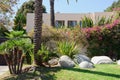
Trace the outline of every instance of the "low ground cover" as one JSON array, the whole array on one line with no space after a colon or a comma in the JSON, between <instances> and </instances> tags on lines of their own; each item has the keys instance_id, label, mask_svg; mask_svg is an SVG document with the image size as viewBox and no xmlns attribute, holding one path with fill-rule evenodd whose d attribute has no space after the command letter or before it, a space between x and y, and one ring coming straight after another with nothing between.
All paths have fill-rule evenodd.
<instances>
[{"instance_id":1,"label":"low ground cover","mask_svg":"<svg viewBox=\"0 0 120 80\"><path fill-rule=\"evenodd\" d=\"M59 68L61 67L55 68L46 68L40 67L42 68L36 68L36 71L34 72L21 74L17 76L8 76L7 72L5 75L4 73L4 77L7 73L7 76L3 78L0 79L1 80L120 80L120 66L119 66L115 64L101 64L99 65L95 65L95 68L91 69L81 69L77 66L73 68ZM0 76L1 78L3 75Z\"/></svg>"}]
</instances>

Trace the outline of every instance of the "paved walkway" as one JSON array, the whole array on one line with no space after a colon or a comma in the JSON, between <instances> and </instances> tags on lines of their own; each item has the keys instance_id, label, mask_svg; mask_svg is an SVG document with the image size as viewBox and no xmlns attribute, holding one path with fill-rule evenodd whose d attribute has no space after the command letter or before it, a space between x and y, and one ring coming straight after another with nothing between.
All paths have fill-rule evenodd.
<instances>
[{"instance_id":1,"label":"paved walkway","mask_svg":"<svg viewBox=\"0 0 120 80\"><path fill-rule=\"evenodd\" d=\"M0 64L0 75L1 75L8 71L8 69L9 71L8 66L1 66Z\"/></svg>"}]
</instances>

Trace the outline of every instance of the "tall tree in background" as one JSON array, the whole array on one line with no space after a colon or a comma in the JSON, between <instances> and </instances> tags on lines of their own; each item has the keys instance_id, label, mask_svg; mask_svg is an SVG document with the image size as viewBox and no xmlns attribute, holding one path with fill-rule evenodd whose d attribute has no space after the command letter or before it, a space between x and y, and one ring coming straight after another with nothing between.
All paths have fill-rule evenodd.
<instances>
[{"instance_id":1,"label":"tall tree in background","mask_svg":"<svg viewBox=\"0 0 120 80\"><path fill-rule=\"evenodd\" d=\"M35 9L35 1L31 0L30 1L24 2L20 8L21 9L18 9L17 13L14 20L14 29L17 30L25 30L22 28L26 26L26 19L27 13L34 13ZM44 5L42 7L42 12L45 13L46 13L46 9Z\"/></svg>"},{"instance_id":2,"label":"tall tree in background","mask_svg":"<svg viewBox=\"0 0 120 80\"><path fill-rule=\"evenodd\" d=\"M10 15L14 12L13 11L12 7L16 4L17 4L17 1L19 0L0 0L0 24L3 24L4 26L5 22L5 20L4 22L5 18L9 17L8 16L9 13ZM7 15L7 16L6 17L6 15Z\"/></svg>"},{"instance_id":3,"label":"tall tree in background","mask_svg":"<svg viewBox=\"0 0 120 80\"><path fill-rule=\"evenodd\" d=\"M55 18L54 5L54 1L56 0L50 0L50 18L51 26L55 27Z\"/></svg>"},{"instance_id":4,"label":"tall tree in background","mask_svg":"<svg viewBox=\"0 0 120 80\"><path fill-rule=\"evenodd\" d=\"M13 6L14 6L18 3L16 2L20 0L0 0L0 36L4 37L4 35L5 37L4 32L9 31L7 29L10 24L10 20L11 16L13 13Z\"/></svg>"},{"instance_id":5,"label":"tall tree in background","mask_svg":"<svg viewBox=\"0 0 120 80\"><path fill-rule=\"evenodd\" d=\"M16 14L14 21L14 25L13 30L21 31L22 30L26 32L27 31L23 28L26 26L26 17L22 14L18 14L17 16Z\"/></svg>"},{"instance_id":6,"label":"tall tree in background","mask_svg":"<svg viewBox=\"0 0 120 80\"><path fill-rule=\"evenodd\" d=\"M18 9L16 16L19 14L23 14L25 17L27 14L28 13L34 13L35 9L35 1L31 0L27 1L29 2L24 2L20 8L21 9ZM46 7L43 5L42 7L43 13L46 13Z\"/></svg>"},{"instance_id":7,"label":"tall tree in background","mask_svg":"<svg viewBox=\"0 0 120 80\"><path fill-rule=\"evenodd\" d=\"M54 8L54 4L55 0L50 0L50 18L51 26L55 27L55 15ZM67 1L69 5L69 0L67 0ZM77 0L76 1L77 3Z\"/></svg>"},{"instance_id":8,"label":"tall tree in background","mask_svg":"<svg viewBox=\"0 0 120 80\"><path fill-rule=\"evenodd\" d=\"M16 4L18 0L0 0L0 14L2 10L2 12L11 12L12 11L12 7Z\"/></svg>"},{"instance_id":9,"label":"tall tree in background","mask_svg":"<svg viewBox=\"0 0 120 80\"><path fill-rule=\"evenodd\" d=\"M106 9L105 12L109 12L113 11L114 8L120 8L120 0L116 1L114 1L111 6Z\"/></svg>"},{"instance_id":10,"label":"tall tree in background","mask_svg":"<svg viewBox=\"0 0 120 80\"><path fill-rule=\"evenodd\" d=\"M42 28L42 1L44 0L35 0L35 20L34 33L34 41L33 39L34 43L34 53L35 63L38 65L43 65L42 64L42 62L39 62L39 64L38 64L37 59L37 53L40 48L41 44L41 40ZM43 61L42 60L42 58L40 55L40 61Z\"/></svg>"}]
</instances>

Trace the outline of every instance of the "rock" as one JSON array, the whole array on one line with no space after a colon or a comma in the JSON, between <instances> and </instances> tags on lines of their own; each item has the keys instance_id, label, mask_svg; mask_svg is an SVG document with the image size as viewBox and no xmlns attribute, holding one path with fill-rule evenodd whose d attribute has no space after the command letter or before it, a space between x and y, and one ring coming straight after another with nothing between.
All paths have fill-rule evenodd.
<instances>
[{"instance_id":1,"label":"rock","mask_svg":"<svg viewBox=\"0 0 120 80\"><path fill-rule=\"evenodd\" d=\"M91 62L89 58L87 56L79 54L78 54L74 56L74 61L78 64L79 64L84 61Z\"/></svg>"},{"instance_id":2,"label":"rock","mask_svg":"<svg viewBox=\"0 0 120 80\"><path fill-rule=\"evenodd\" d=\"M118 59L117 64L120 65L120 60L119 61Z\"/></svg>"},{"instance_id":3,"label":"rock","mask_svg":"<svg viewBox=\"0 0 120 80\"><path fill-rule=\"evenodd\" d=\"M92 63L85 61L84 61L80 63L79 66L81 68L94 68L94 65Z\"/></svg>"},{"instance_id":4,"label":"rock","mask_svg":"<svg viewBox=\"0 0 120 80\"><path fill-rule=\"evenodd\" d=\"M66 67L71 68L75 66L74 60L73 62L72 59L69 57L65 55L63 56L61 56L59 60L59 65L62 67Z\"/></svg>"},{"instance_id":5,"label":"rock","mask_svg":"<svg viewBox=\"0 0 120 80\"><path fill-rule=\"evenodd\" d=\"M51 65L57 65L59 60L58 58L54 58L50 60L47 62Z\"/></svg>"},{"instance_id":6,"label":"rock","mask_svg":"<svg viewBox=\"0 0 120 80\"><path fill-rule=\"evenodd\" d=\"M108 57L106 56L96 56L92 58L91 61L92 63L97 64L109 64L114 62Z\"/></svg>"}]
</instances>

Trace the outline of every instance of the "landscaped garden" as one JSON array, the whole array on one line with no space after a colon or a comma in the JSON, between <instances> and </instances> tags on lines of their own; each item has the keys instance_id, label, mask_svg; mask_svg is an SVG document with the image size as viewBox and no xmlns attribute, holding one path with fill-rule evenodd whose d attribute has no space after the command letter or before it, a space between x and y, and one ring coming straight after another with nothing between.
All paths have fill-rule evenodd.
<instances>
[{"instance_id":1,"label":"landscaped garden","mask_svg":"<svg viewBox=\"0 0 120 80\"><path fill-rule=\"evenodd\" d=\"M15 17L14 21L15 25L12 29L12 31L7 31L3 27L1 28L0 29L2 31L0 35L2 37L7 38L7 40L1 43L0 46L0 53L3 57L9 69L9 71L0 76L1 80L120 80L120 49L120 12L118 7L118 9L116 8L114 12L117 14L109 18L105 18L104 16L98 20L98 22L94 24L92 19L85 16L82 20L82 26L78 25L71 27L67 28L62 26L63 27L58 28L42 25L42 20L38 21L37 22L39 16L36 15L35 26L34 30L32 30L28 33L25 32L27 31L23 28L26 24L24 15L19 14ZM4 26L4 24L1 24L0 26ZM42 13L41 10L40 13ZM38 10L40 9L39 7Z\"/></svg>"}]
</instances>

